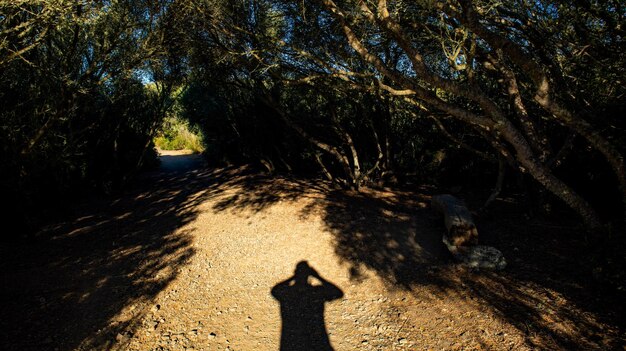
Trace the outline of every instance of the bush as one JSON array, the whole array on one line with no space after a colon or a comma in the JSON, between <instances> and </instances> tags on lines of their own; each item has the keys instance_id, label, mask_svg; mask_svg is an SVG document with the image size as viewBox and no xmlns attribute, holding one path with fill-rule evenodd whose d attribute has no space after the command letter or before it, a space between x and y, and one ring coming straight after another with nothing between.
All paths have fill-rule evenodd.
<instances>
[{"instance_id":1,"label":"bush","mask_svg":"<svg viewBox=\"0 0 626 351\"><path fill-rule=\"evenodd\" d=\"M188 122L182 120L177 117L169 117L164 120L161 131L154 141L155 145L162 150L178 150L187 149L192 151L195 153L201 153L205 150L203 137L201 132L190 126Z\"/></svg>"}]
</instances>

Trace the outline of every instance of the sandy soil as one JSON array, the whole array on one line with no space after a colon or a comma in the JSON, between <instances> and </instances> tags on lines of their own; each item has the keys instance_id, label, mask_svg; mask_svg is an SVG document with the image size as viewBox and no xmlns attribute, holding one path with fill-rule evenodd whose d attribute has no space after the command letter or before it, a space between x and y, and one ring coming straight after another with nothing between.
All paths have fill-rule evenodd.
<instances>
[{"instance_id":1,"label":"sandy soil","mask_svg":"<svg viewBox=\"0 0 626 351\"><path fill-rule=\"evenodd\" d=\"M28 242L4 244L0 251L2 257L0 349L14 350L279 350L301 350L567 350L606 350L623 348L623 295L595 286L579 259L580 244L574 240L565 247L558 238L570 238L575 227L529 221L507 212L478 222L482 242L500 248L510 263L504 272L475 272L454 265L441 242L442 220L428 208L429 188L419 192L371 190L356 194L332 190L322 183L260 174L248 168L207 169L199 156L163 153L161 170L145 175L131 192L118 198L93 201L77 207L69 219L49 226Z\"/></svg>"}]
</instances>

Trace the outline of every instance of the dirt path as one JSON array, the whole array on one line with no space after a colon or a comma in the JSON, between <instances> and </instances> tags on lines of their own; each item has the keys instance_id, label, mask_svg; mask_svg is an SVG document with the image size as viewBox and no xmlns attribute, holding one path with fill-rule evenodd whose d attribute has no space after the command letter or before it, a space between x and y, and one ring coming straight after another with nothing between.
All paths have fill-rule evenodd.
<instances>
[{"instance_id":1,"label":"dirt path","mask_svg":"<svg viewBox=\"0 0 626 351\"><path fill-rule=\"evenodd\" d=\"M183 173L204 167L205 163L201 155L195 154L190 150L162 150L158 149L157 151L161 162L159 173L168 173L172 172L177 173Z\"/></svg>"},{"instance_id":2,"label":"dirt path","mask_svg":"<svg viewBox=\"0 0 626 351\"><path fill-rule=\"evenodd\" d=\"M305 343L323 350L442 350L619 349L625 338L617 323L624 307L618 296L609 299L595 291L576 264L576 247L553 247L542 231L503 216L479 225L483 242L500 248L510 262L508 271L497 273L465 271L450 262L440 241L443 228L439 220L427 207L428 195L374 190L356 194L334 191L310 181L262 176L246 168L205 169L199 156L168 154L162 156L162 169L137 181L137 190L118 198L77 207L73 218L44 229L36 241L2 246L2 311L0 348L8 350L108 350L278 350L282 341L285 350L311 350ZM538 252L532 238L545 239L545 251ZM551 230L553 236L566 235L565 231Z\"/></svg>"}]
</instances>

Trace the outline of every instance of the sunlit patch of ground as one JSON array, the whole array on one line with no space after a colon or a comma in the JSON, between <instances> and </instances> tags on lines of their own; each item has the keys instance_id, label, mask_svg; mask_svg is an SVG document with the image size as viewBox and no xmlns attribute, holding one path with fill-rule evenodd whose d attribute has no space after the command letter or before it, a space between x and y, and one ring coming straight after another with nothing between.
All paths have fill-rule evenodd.
<instances>
[{"instance_id":1,"label":"sunlit patch of ground","mask_svg":"<svg viewBox=\"0 0 626 351\"><path fill-rule=\"evenodd\" d=\"M191 155L195 153L191 150L184 149L182 150L167 150L157 149L157 152L159 156L174 156Z\"/></svg>"}]
</instances>

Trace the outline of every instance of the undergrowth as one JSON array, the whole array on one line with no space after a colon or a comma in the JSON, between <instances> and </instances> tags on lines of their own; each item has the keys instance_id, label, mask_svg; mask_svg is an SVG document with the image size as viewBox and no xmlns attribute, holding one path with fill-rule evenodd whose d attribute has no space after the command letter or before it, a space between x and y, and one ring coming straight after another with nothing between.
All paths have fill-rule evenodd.
<instances>
[{"instance_id":1,"label":"undergrowth","mask_svg":"<svg viewBox=\"0 0 626 351\"><path fill-rule=\"evenodd\" d=\"M178 150L187 149L192 151L195 153L202 153L205 149L202 132L192 126L188 122L176 117L167 117L164 121L160 132L155 139L154 142L157 147L163 150Z\"/></svg>"}]
</instances>

